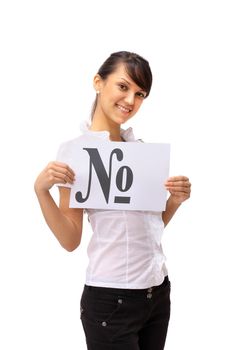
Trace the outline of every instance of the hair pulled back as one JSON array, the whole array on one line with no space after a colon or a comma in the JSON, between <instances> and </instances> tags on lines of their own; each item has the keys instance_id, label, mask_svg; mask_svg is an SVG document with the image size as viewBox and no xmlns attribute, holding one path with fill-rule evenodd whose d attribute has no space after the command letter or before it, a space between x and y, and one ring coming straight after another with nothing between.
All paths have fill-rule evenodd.
<instances>
[{"instance_id":1,"label":"hair pulled back","mask_svg":"<svg viewBox=\"0 0 233 350\"><path fill-rule=\"evenodd\" d=\"M147 98L151 90L152 80L152 75L150 67L148 61L141 56L135 53L126 51L113 52L107 59L106 59L97 72L103 80L106 80L110 74L114 73L117 68L119 64L124 63L126 71L129 76L140 88L146 92L146 96ZM92 110L91 117L93 117L97 104L97 96L93 104Z\"/></svg>"}]
</instances>

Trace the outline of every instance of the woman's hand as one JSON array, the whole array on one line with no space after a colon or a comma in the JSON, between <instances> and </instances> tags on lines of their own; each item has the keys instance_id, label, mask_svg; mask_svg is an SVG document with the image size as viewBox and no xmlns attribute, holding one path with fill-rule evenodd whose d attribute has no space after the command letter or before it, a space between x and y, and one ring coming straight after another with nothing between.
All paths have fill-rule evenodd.
<instances>
[{"instance_id":1,"label":"woman's hand","mask_svg":"<svg viewBox=\"0 0 233 350\"><path fill-rule=\"evenodd\" d=\"M190 197L191 189L191 183L189 182L189 178L185 176L173 176L175 177L171 177L166 181L165 185L166 189L170 192L171 196L170 197L171 200L178 205L182 203Z\"/></svg>"},{"instance_id":2,"label":"woman's hand","mask_svg":"<svg viewBox=\"0 0 233 350\"><path fill-rule=\"evenodd\" d=\"M34 186L36 192L47 191L55 184L64 183L64 184L68 183L73 184L75 175L73 171L67 164L55 161L51 161L39 175L36 180Z\"/></svg>"}]
</instances>

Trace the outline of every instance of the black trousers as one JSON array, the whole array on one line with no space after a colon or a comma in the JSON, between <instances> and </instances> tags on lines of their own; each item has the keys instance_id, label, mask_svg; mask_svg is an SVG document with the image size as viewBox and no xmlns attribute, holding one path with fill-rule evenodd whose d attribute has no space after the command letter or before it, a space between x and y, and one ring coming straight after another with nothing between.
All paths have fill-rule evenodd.
<instances>
[{"instance_id":1,"label":"black trousers","mask_svg":"<svg viewBox=\"0 0 233 350\"><path fill-rule=\"evenodd\" d=\"M146 289L121 289L89 286L85 285L82 294L80 304L80 316L86 338L87 350L163 350L165 343L170 315L170 282L167 276L164 281L160 286L153 287Z\"/></svg>"}]
</instances>

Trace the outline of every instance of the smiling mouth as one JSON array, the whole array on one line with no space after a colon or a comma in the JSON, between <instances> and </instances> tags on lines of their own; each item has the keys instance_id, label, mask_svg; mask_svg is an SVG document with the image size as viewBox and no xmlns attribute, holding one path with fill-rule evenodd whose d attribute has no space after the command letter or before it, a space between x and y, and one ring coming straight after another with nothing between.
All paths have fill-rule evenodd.
<instances>
[{"instance_id":1,"label":"smiling mouth","mask_svg":"<svg viewBox=\"0 0 233 350\"><path fill-rule=\"evenodd\" d=\"M118 110L119 108L122 112L127 113L129 113L133 110L129 108L127 108L125 107L117 104L116 106L118 107Z\"/></svg>"}]
</instances>

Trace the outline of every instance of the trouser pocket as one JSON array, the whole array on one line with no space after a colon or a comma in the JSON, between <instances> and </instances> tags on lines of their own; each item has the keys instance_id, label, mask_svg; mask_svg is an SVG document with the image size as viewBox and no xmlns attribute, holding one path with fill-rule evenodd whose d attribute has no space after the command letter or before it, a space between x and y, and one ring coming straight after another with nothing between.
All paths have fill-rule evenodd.
<instances>
[{"instance_id":1,"label":"trouser pocket","mask_svg":"<svg viewBox=\"0 0 233 350\"><path fill-rule=\"evenodd\" d=\"M102 341L104 337L105 339L112 340L118 334L119 334L125 325L125 302L123 297L119 295L112 295L108 293L102 294L97 294L87 290L84 290L81 298L80 305L80 317L82 321L83 327L87 338L92 339L98 341Z\"/></svg>"}]
</instances>

